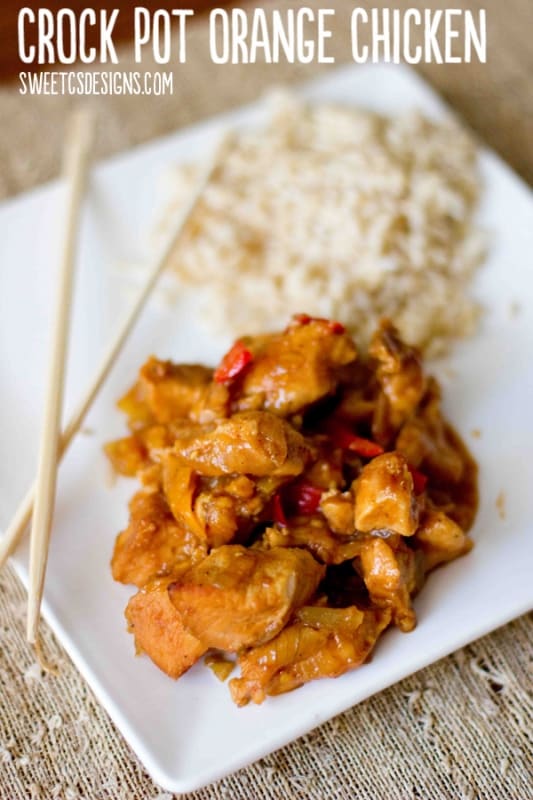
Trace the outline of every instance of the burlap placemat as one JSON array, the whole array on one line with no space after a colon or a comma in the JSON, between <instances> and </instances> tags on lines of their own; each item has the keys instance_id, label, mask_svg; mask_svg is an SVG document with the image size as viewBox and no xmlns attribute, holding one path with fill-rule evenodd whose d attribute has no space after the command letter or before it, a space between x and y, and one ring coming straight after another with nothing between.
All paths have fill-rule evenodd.
<instances>
[{"instance_id":1,"label":"burlap placemat","mask_svg":"<svg viewBox=\"0 0 533 800\"><path fill-rule=\"evenodd\" d=\"M361 798L367 800L448 799L527 800L533 797L531 665L531 618L522 618L361 704L275 754L189 797L208 800ZM0 575L0 766L0 798L44 798L103 800L123 798L171 798L152 783L49 630L43 625L44 655L59 666L59 675L42 674L24 640L25 593L9 568ZM504 4L488 3L491 62L485 66L423 68L472 125L530 179L533 175L532 131L533 101L528 90L531 62L528 34L532 19L530 0L518 0ZM104 156L249 100L270 84L294 82L314 75L320 68L279 66L214 67L207 56L205 23L199 21L190 29L188 63L175 69L175 96L163 98L99 97L96 103L103 120L96 151ZM9 196L49 178L57 173L63 122L72 97L27 98L10 87L0 90L0 196ZM348 4L339 1L324 4L337 10L336 25L339 32L346 31ZM348 56L346 36L336 36L334 47L339 61ZM474 7L476 3L454 2L455 7ZM122 57L121 69L133 67ZM497 592L497 576L490 577Z\"/></svg>"}]
</instances>

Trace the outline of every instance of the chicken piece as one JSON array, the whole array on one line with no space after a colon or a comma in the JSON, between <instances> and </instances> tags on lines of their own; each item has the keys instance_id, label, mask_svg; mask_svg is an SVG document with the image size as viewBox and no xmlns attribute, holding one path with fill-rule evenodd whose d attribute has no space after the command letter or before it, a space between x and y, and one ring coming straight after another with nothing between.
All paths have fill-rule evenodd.
<instances>
[{"instance_id":1,"label":"chicken piece","mask_svg":"<svg viewBox=\"0 0 533 800\"><path fill-rule=\"evenodd\" d=\"M376 393L371 424L371 429L372 439L382 446L386 450L391 448L397 433L396 427L392 425L389 403L387 397L380 388Z\"/></svg>"},{"instance_id":2,"label":"chicken piece","mask_svg":"<svg viewBox=\"0 0 533 800\"><path fill-rule=\"evenodd\" d=\"M425 391L426 383L422 368L420 356L416 349L408 346L401 341L396 330L389 320L383 320L372 339L369 350L370 355L377 361L376 376L379 383L388 402L390 423L396 430L414 413Z\"/></svg>"},{"instance_id":3,"label":"chicken piece","mask_svg":"<svg viewBox=\"0 0 533 800\"><path fill-rule=\"evenodd\" d=\"M375 605L391 609L394 623L404 632L411 631L416 625L416 615L411 606L411 592L417 590L420 578L416 554L400 543L394 550L387 540L376 537L370 537L362 544L360 552L360 570L371 600Z\"/></svg>"},{"instance_id":4,"label":"chicken piece","mask_svg":"<svg viewBox=\"0 0 533 800\"><path fill-rule=\"evenodd\" d=\"M419 409L414 417L405 423L398 435L396 443L396 448L405 455L408 460L413 466L418 467L437 480L447 483L458 483L462 478L464 466L464 460L461 450L457 447L449 427L443 419L440 406L441 402L439 385L434 379L430 379L427 392Z\"/></svg>"},{"instance_id":5,"label":"chicken piece","mask_svg":"<svg viewBox=\"0 0 533 800\"><path fill-rule=\"evenodd\" d=\"M197 661L206 651L206 647L184 628L180 615L169 599L168 588L169 579L155 580L142 589L129 600L124 613L128 623L128 629L134 636L137 655L145 652L159 668L172 678L177 679Z\"/></svg>"},{"instance_id":6,"label":"chicken piece","mask_svg":"<svg viewBox=\"0 0 533 800\"><path fill-rule=\"evenodd\" d=\"M237 505L234 499L222 492L214 493L213 488L204 492L200 491L201 478L188 466L184 465L181 459L171 451L163 456L163 488L173 514L177 522L206 542L209 547L216 547L230 542L238 530Z\"/></svg>"},{"instance_id":7,"label":"chicken piece","mask_svg":"<svg viewBox=\"0 0 533 800\"><path fill-rule=\"evenodd\" d=\"M189 438L206 432L210 429L186 420L177 420L170 424L166 425L158 423L150 424L143 428L138 429L128 437L113 441L104 446L104 450L116 472L127 477L141 476L142 472L158 463L163 453L178 439Z\"/></svg>"},{"instance_id":8,"label":"chicken piece","mask_svg":"<svg viewBox=\"0 0 533 800\"><path fill-rule=\"evenodd\" d=\"M194 512L199 522L203 527L208 544L212 547L218 547L225 544L229 544L234 538L239 529L239 520L237 514L237 504L234 498L224 493L215 493L211 491L206 491L198 495L194 505Z\"/></svg>"},{"instance_id":9,"label":"chicken piece","mask_svg":"<svg viewBox=\"0 0 533 800\"><path fill-rule=\"evenodd\" d=\"M176 442L175 451L186 464L203 476L220 476L230 474L243 474L257 476L281 476L289 478L299 475L303 470L311 455L310 449L306 444L304 438L288 423L271 413L262 411L250 411L233 415L230 419L220 422L212 432L185 442Z\"/></svg>"},{"instance_id":10,"label":"chicken piece","mask_svg":"<svg viewBox=\"0 0 533 800\"><path fill-rule=\"evenodd\" d=\"M229 416L230 400L231 398L228 386L215 382L210 382L203 389L199 391L197 399L192 405L189 412L190 419L203 425L216 422Z\"/></svg>"},{"instance_id":11,"label":"chicken piece","mask_svg":"<svg viewBox=\"0 0 533 800\"><path fill-rule=\"evenodd\" d=\"M162 361L154 357L150 357L140 370L138 385L133 389L138 403L144 403L155 421L163 423L167 423L177 418L185 417L205 393L207 386L211 383L213 371L201 365L191 364L176 365L170 361Z\"/></svg>"},{"instance_id":12,"label":"chicken piece","mask_svg":"<svg viewBox=\"0 0 533 800\"><path fill-rule=\"evenodd\" d=\"M426 394L415 416L402 427L396 441L396 448L403 453L411 464L429 476L428 495L433 503L443 509L465 532L470 528L474 520L478 506L477 465L461 438L442 416L439 384L430 378Z\"/></svg>"},{"instance_id":13,"label":"chicken piece","mask_svg":"<svg viewBox=\"0 0 533 800\"><path fill-rule=\"evenodd\" d=\"M476 516L479 501L478 488L478 468L476 463L461 438L450 425L446 425L446 434L448 442L461 457L463 465L461 477L457 483L448 483L445 488L440 482L440 489L445 491L450 499L450 509L446 511L447 515L461 527L466 533L472 526ZM430 497L438 493L437 487L433 491L430 485L428 493Z\"/></svg>"},{"instance_id":14,"label":"chicken piece","mask_svg":"<svg viewBox=\"0 0 533 800\"><path fill-rule=\"evenodd\" d=\"M450 561L469 552L473 545L461 528L442 511L435 509L428 509L422 518L421 523L414 537L414 541L420 548L423 554L424 568L426 572L431 570L440 564Z\"/></svg>"},{"instance_id":15,"label":"chicken piece","mask_svg":"<svg viewBox=\"0 0 533 800\"><path fill-rule=\"evenodd\" d=\"M463 471L463 462L461 456L448 442L444 423L440 424L438 434L433 424L430 431L426 420L415 418L408 421L402 428L396 442L396 447L399 452L403 453L412 465L435 478L446 483L457 483L461 478Z\"/></svg>"},{"instance_id":16,"label":"chicken piece","mask_svg":"<svg viewBox=\"0 0 533 800\"><path fill-rule=\"evenodd\" d=\"M243 542L258 523L271 520L273 515L272 499L285 479L268 477L253 480L245 475L235 477L231 476L209 479L202 479L205 489L199 492L194 504L194 511L198 520L203 525L208 542L213 546L219 546L235 539Z\"/></svg>"},{"instance_id":17,"label":"chicken piece","mask_svg":"<svg viewBox=\"0 0 533 800\"><path fill-rule=\"evenodd\" d=\"M173 514L178 522L207 543L209 547L217 547L230 542L237 537L246 537L257 522L262 521L269 506L272 497L286 479L266 477L254 480L245 475L226 475L215 478L206 478L199 475L188 466L184 465L180 457L173 452L167 452L163 457L163 488Z\"/></svg>"},{"instance_id":18,"label":"chicken piece","mask_svg":"<svg viewBox=\"0 0 533 800\"><path fill-rule=\"evenodd\" d=\"M330 529L337 534L345 536L353 535L355 532L355 513L354 498L351 491L345 492L331 491L321 497L320 509L326 520Z\"/></svg>"},{"instance_id":19,"label":"chicken piece","mask_svg":"<svg viewBox=\"0 0 533 800\"><path fill-rule=\"evenodd\" d=\"M333 393L338 385L338 368L356 361L357 351L351 339L341 327L327 321L308 318L295 318L294 322L282 333L250 340L250 349L255 352L253 360L246 368L238 388L236 404L239 409L249 408L251 404L260 403L260 407L283 416L298 413L317 401Z\"/></svg>"},{"instance_id":20,"label":"chicken piece","mask_svg":"<svg viewBox=\"0 0 533 800\"><path fill-rule=\"evenodd\" d=\"M357 530L367 532L383 530L395 532L403 536L412 536L417 528L419 516L419 506L414 492L413 479L406 460L402 454L393 451L378 456L365 465L353 488L355 492L355 525Z\"/></svg>"},{"instance_id":21,"label":"chicken piece","mask_svg":"<svg viewBox=\"0 0 533 800\"><path fill-rule=\"evenodd\" d=\"M312 448L312 461L306 469L304 475L305 481L325 491L342 487L345 482L343 470L344 465L342 448L333 447L330 437L323 433L311 435L306 435L306 443Z\"/></svg>"},{"instance_id":22,"label":"chicken piece","mask_svg":"<svg viewBox=\"0 0 533 800\"><path fill-rule=\"evenodd\" d=\"M342 609L314 608L301 608L302 621L297 621L287 627L273 640L242 655L239 659L242 677L232 679L229 685L233 700L240 707L251 701L260 705L268 695L277 695L294 689L311 680L336 677L362 664L368 657L381 633L390 622L390 612L385 609L374 609L362 611L355 607Z\"/></svg>"},{"instance_id":23,"label":"chicken piece","mask_svg":"<svg viewBox=\"0 0 533 800\"><path fill-rule=\"evenodd\" d=\"M149 462L148 453L145 446L139 438L133 435L107 443L103 448L114 470L119 474L128 477L135 477L139 471L146 467Z\"/></svg>"},{"instance_id":24,"label":"chicken piece","mask_svg":"<svg viewBox=\"0 0 533 800\"><path fill-rule=\"evenodd\" d=\"M172 426L158 423L147 427L135 433L136 438L141 442L152 461L157 460L161 451L171 446L176 438L177 432L172 431ZM189 436L191 429L191 423L187 423L186 429Z\"/></svg>"},{"instance_id":25,"label":"chicken piece","mask_svg":"<svg viewBox=\"0 0 533 800\"><path fill-rule=\"evenodd\" d=\"M129 583L142 587L153 577L169 575L180 563L188 567L206 555L206 547L197 537L176 522L163 496L157 492L148 493L140 491L136 494L130 503L130 518L128 527L117 536L111 563L113 578L122 583Z\"/></svg>"},{"instance_id":26,"label":"chicken piece","mask_svg":"<svg viewBox=\"0 0 533 800\"><path fill-rule=\"evenodd\" d=\"M157 423L136 431L134 437L138 443L141 450L146 453L144 463L140 463L136 475L143 485L157 490L161 489L162 475L160 464L161 456L173 443L177 434L172 430L170 426ZM190 436L191 423L187 423L187 430Z\"/></svg>"},{"instance_id":27,"label":"chicken piece","mask_svg":"<svg viewBox=\"0 0 533 800\"><path fill-rule=\"evenodd\" d=\"M129 430L136 431L142 429L147 426L154 423L154 418L145 400L144 390L138 381L117 401L117 407L127 416Z\"/></svg>"},{"instance_id":28,"label":"chicken piece","mask_svg":"<svg viewBox=\"0 0 533 800\"><path fill-rule=\"evenodd\" d=\"M267 528L264 533L262 541L263 545L271 548L280 547L294 547L305 548L318 560L327 565L338 564L356 557L360 552L361 541L358 537L350 541L346 538L340 539L333 534L322 517L317 516L293 518L288 526L280 528L276 527Z\"/></svg>"},{"instance_id":29,"label":"chicken piece","mask_svg":"<svg viewBox=\"0 0 533 800\"><path fill-rule=\"evenodd\" d=\"M239 545L226 545L216 549L202 562L169 587L170 598L181 615L188 630L208 646L228 651L236 651L268 641L281 630L295 610L313 595L324 573L324 569L304 550L278 548L268 551L247 549Z\"/></svg>"}]
</instances>

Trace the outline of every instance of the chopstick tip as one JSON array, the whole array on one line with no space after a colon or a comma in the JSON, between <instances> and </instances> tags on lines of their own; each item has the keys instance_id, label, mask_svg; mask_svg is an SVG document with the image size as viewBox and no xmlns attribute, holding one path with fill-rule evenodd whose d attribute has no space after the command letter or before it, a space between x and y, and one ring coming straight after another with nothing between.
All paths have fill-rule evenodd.
<instances>
[{"instance_id":1,"label":"chopstick tip","mask_svg":"<svg viewBox=\"0 0 533 800\"><path fill-rule=\"evenodd\" d=\"M38 634L39 617L35 618L35 614L28 614L27 621L26 632L26 636L27 642L31 645L35 647L37 642Z\"/></svg>"},{"instance_id":2,"label":"chopstick tip","mask_svg":"<svg viewBox=\"0 0 533 800\"><path fill-rule=\"evenodd\" d=\"M36 659L40 667L44 672L53 674L55 676L59 676L59 669L57 665L50 662L44 655L40 638L37 629L35 637L35 641L29 643L33 646Z\"/></svg>"}]
</instances>

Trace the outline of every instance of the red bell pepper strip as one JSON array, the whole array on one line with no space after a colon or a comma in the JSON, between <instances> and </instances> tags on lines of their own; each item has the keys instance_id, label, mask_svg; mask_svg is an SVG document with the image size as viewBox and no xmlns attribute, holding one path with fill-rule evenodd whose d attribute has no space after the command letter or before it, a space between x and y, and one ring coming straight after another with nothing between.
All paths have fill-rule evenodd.
<instances>
[{"instance_id":1,"label":"red bell pepper strip","mask_svg":"<svg viewBox=\"0 0 533 800\"><path fill-rule=\"evenodd\" d=\"M299 325L305 325L309 324L312 320L312 316L302 313L297 314L293 315L293 322Z\"/></svg>"},{"instance_id":2,"label":"red bell pepper strip","mask_svg":"<svg viewBox=\"0 0 533 800\"><path fill-rule=\"evenodd\" d=\"M293 321L297 324L302 325L306 325L312 322L318 322L326 324L330 332L334 334L341 334L345 332L345 327L342 323L318 317L312 317L306 314L297 314L293 316Z\"/></svg>"},{"instance_id":3,"label":"red bell pepper strip","mask_svg":"<svg viewBox=\"0 0 533 800\"><path fill-rule=\"evenodd\" d=\"M230 381L237 377L252 360L253 356L252 352L239 339L225 355L214 373L214 380L218 383L225 383Z\"/></svg>"},{"instance_id":4,"label":"red bell pepper strip","mask_svg":"<svg viewBox=\"0 0 533 800\"><path fill-rule=\"evenodd\" d=\"M365 458L373 458L382 454L385 452L383 447L376 443L368 439L358 436L354 436L348 448L348 449Z\"/></svg>"},{"instance_id":5,"label":"red bell pepper strip","mask_svg":"<svg viewBox=\"0 0 533 800\"><path fill-rule=\"evenodd\" d=\"M275 523L282 527L288 527L288 522L282 504L281 496L278 492L273 499L273 514Z\"/></svg>"},{"instance_id":6,"label":"red bell pepper strip","mask_svg":"<svg viewBox=\"0 0 533 800\"><path fill-rule=\"evenodd\" d=\"M351 430L338 422L332 422L328 427L329 434L334 445L343 449L348 449L365 458L371 458L383 454L385 451L380 445L368 439L353 434Z\"/></svg>"},{"instance_id":7,"label":"red bell pepper strip","mask_svg":"<svg viewBox=\"0 0 533 800\"><path fill-rule=\"evenodd\" d=\"M319 488L311 484L303 481L293 484L290 488L289 499L294 508L297 513L308 515L316 513L319 507L323 491Z\"/></svg>"},{"instance_id":8,"label":"red bell pepper strip","mask_svg":"<svg viewBox=\"0 0 533 800\"><path fill-rule=\"evenodd\" d=\"M427 484L428 479L426 475L421 472L414 467L408 463L408 468L410 473L413 480L413 486L415 494L420 494L424 491Z\"/></svg>"}]
</instances>

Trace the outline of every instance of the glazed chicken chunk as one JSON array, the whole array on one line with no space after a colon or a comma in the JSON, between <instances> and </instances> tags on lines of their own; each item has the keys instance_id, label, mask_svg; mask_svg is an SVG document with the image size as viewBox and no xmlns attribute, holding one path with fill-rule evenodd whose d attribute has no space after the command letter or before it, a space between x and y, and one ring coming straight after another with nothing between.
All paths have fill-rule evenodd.
<instances>
[{"instance_id":1,"label":"glazed chicken chunk","mask_svg":"<svg viewBox=\"0 0 533 800\"><path fill-rule=\"evenodd\" d=\"M444 512L434 509L429 509L422 518L421 524L414 537L416 542L419 546L424 558L425 569L429 571L438 565L451 560L468 552L472 547L472 543L459 525L447 516Z\"/></svg>"},{"instance_id":2,"label":"glazed chicken chunk","mask_svg":"<svg viewBox=\"0 0 533 800\"><path fill-rule=\"evenodd\" d=\"M372 338L369 353L377 361L376 376L388 403L391 424L396 429L411 416L416 409L424 393L426 383L419 354L415 349L408 346L400 340L396 331L390 321L384 320Z\"/></svg>"},{"instance_id":3,"label":"glazed chicken chunk","mask_svg":"<svg viewBox=\"0 0 533 800\"><path fill-rule=\"evenodd\" d=\"M135 402L138 415L144 405L145 418L151 416L154 421L164 423L170 422L174 419L187 415L210 383L212 378L212 370L200 365L176 365L169 361L163 361L151 357L141 369L138 382L122 402L128 409L128 400L131 408Z\"/></svg>"},{"instance_id":4,"label":"glazed chicken chunk","mask_svg":"<svg viewBox=\"0 0 533 800\"><path fill-rule=\"evenodd\" d=\"M284 332L256 340L257 353L243 377L241 391L242 398L238 403L243 407L249 407L250 401L259 403L262 408L285 416L300 412L310 405L334 392L337 385L339 369L356 360L357 352L355 346L342 327L326 320L312 319L301 315ZM254 339L249 346L254 350Z\"/></svg>"},{"instance_id":5,"label":"glazed chicken chunk","mask_svg":"<svg viewBox=\"0 0 533 800\"><path fill-rule=\"evenodd\" d=\"M265 642L274 637L285 625L295 610L313 595L324 573L323 569L307 551L281 548L265 551L250 549L237 545L227 545L216 549L203 561L170 586L169 592L172 603L179 612L188 631L202 640L206 646L229 651L236 651Z\"/></svg>"},{"instance_id":6,"label":"glazed chicken chunk","mask_svg":"<svg viewBox=\"0 0 533 800\"><path fill-rule=\"evenodd\" d=\"M419 509L414 490L413 479L407 461L400 453L394 451L376 457L363 468L356 484L355 499L355 527L362 532L389 531L405 536L412 536L418 527Z\"/></svg>"},{"instance_id":7,"label":"glazed chicken chunk","mask_svg":"<svg viewBox=\"0 0 533 800\"><path fill-rule=\"evenodd\" d=\"M433 379L429 384L428 390L415 414L405 423L399 433L397 441L397 447L416 468L420 466L441 481L456 483L461 480L464 468L465 460L459 449L454 446L454 437L442 416L440 408L440 390Z\"/></svg>"},{"instance_id":8,"label":"glazed chicken chunk","mask_svg":"<svg viewBox=\"0 0 533 800\"><path fill-rule=\"evenodd\" d=\"M289 424L275 415L265 411L251 411L234 414L230 419L220 422L212 432L189 441L180 441L175 449L181 460L201 475L212 477L224 475L245 474L256 476L271 476L294 477L301 473L310 456L309 450L302 436Z\"/></svg>"},{"instance_id":9,"label":"glazed chicken chunk","mask_svg":"<svg viewBox=\"0 0 533 800\"><path fill-rule=\"evenodd\" d=\"M311 680L336 677L365 663L389 624L409 633L416 625L415 598L431 570L468 552L473 545L467 534L477 509L477 469L471 454L442 415L439 384L424 373L418 351L401 341L390 321L383 321L372 340L369 355L361 355L341 324L300 314L281 332L238 339L215 369L149 358L140 371L136 383L118 404L127 417L129 434L106 446L106 453L117 473L138 480L143 488L131 500L128 526L117 536L111 564L114 580L139 587L126 607L126 618L138 652L147 654L164 673L177 679L205 654L226 677L235 661L241 674L230 681L231 698L240 706L294 689Z\"/></svg>"},{"instance_id":10,"label":"glazed chicken chunk","mask_svg":"<svg viewBox=\"0 0 533 800\"><path fill-rule=\"evenodd\" d=\"M302 609L301 619L288 626L271 642L251 650L240 657L241 677L230 680L230 688L233 699L240 706L253 702L257 704L263 702L267 695L278 695L292 690L311 680L327 677L336 677L362 664L368 656L380 634L390 621L390 614L386 611L362 611L354 607L343 609L308 608Z\"/></svg>"},{"instance_id":11,"label":"glazed chicken chunk","mask_svg":"<svg viewBox=\"0 0 533 800\"><path fill-rule=\"evenodd\" d=\"M303 547L310 551L316 559L322 563L330 565L339 564L356 557L360 553L361 541L358 537L340 537L331 531L326 521L319 514L310 518L298 517L291 519L290 525L282 527L277 526L266 529L262 541L269 547Z\"/></svg>"},{"instance_id":12,"label":"glazed chicken chunk","mask_svg":"<svg viewBox=\"0 0 533 800\"><path fill-rule=\"evenodd\" d=\"M360 553L360 569L371 599L376 606L390 608L392 612L392 619L400 629L407 632L413 629L416 624L416 616L411 605L411 596L417 588L418 580L416 555L414 551L402 545L394 547L384 539L373 537L367 539L362 543Z\"/></svg>"},{"instance_id":13,"label":"glazed chicken chunk","mask_svg":"<svg viewBox=\"0 0 533 800\"><path fill-rule=\"evenodd\" d=\"M198 660L206 652L206 647L186 630L178 612L172 604L167 591L169 579L158 579L148 584L129 600L125 613L129 631L134 635L136 649L138 653L146 653L159 668L172 678L178 678Z\"/></svg>"},{"instance_id":14,"label":"glazed chicken chunk","mask_svg":"<svg viewBox=\"0 0 533 800\"><path fill-rule=\"evenodd\" d=\"M141 491L134 496L130 504L130 519L128 527L117 536L112 559L112 571L114 579L122 583L131 584L141 587L153 578L169 574L177 568L185 569L205 556L207 551L201 541L189 530L179 525L172 514L164 497L159 493L148 493Z\"/></svg>"}]
</instances>

